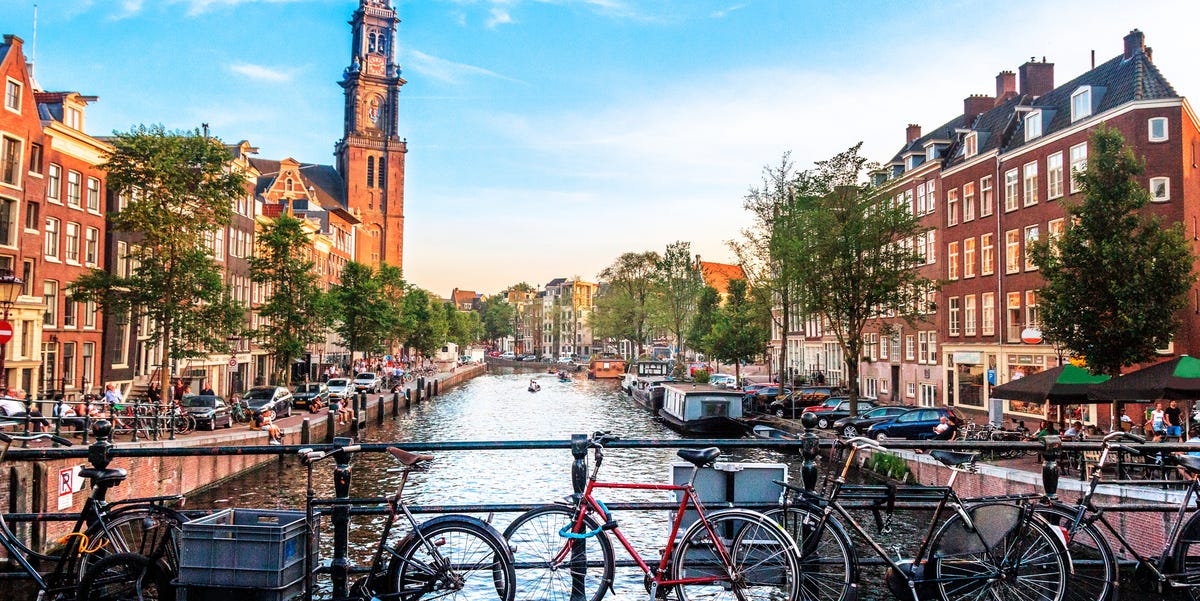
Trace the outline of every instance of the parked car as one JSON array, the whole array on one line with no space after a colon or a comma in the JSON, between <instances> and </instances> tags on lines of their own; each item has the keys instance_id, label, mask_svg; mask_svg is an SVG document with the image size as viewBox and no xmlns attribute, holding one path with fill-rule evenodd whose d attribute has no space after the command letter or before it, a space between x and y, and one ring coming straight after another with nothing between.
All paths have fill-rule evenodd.
<instances>
[{"instance_id":1,"label":"parked car","mask_svg":"<svg viewBox=\"0 0 1200 601\"><path fill-rule=\"evenodd\" d=\"M837 420L850 415L850 405L848 397L831 397L820 405L808 408L805 412L813 412L817 417L817 427L823 429L830 428ZM859 397L857 407L858 412L868 411L876 406L877 399L869 397Z\"/></svg>"},{"instance_id":2,"label":"parked car","mask_svg":"<svg viewBox=\"0 0 1200 601\"><path fill-rule=\"evenodd\" d=\"M792 393L791 389L784 387L780 393L780 386L776 384L766 384L752 390L745 390L744 400L749 401L754 410L763 413L768 412L772 403L780 396L787 397Z\"/></svg>"},{"instance_id":3,"label":"parked car","mask_svg":"<svg viewBox=\"0 0 1200 601\"><path fill-rule=\"evenodd\" d=\"M487 353L489 357L498 357L502 354L498 351L491 351Z\"/></svg>"},{"instance_id":4,"label":"parked car","mask_svg":"<svg viewBox=\"0 0 1200 601\"><path fill-rule=\"evenodd\" d=\"M730 374L710 374L709 379L709 384L716 387L725 388L736 388L736 377Z\"/></svg>"},{"instance_id":5,"label":"parked car","mask_svg":"<svg viewBox=\"0 0 1200 601\"><path fill-rule=\"evenodd\" d=\"M880 422L887 421L914 408L910 406L878 406L873 409L862 413L855 417L843 417L834 421L832 426L833 430L843 437L850 438L862 435L867 431L869 427Z\"/></svg>"},{"instance_id":6,"label":"parked car","mask_svg":"<svg viewBox=\"0 0 1200 601\"><path fill-rule=\"evenodd\" d=\"M798 418L808 408L820 405L832 396L845 396L845 390L836 386L805 386L798 389L786 398L773 400L767 412L780 417Z\"/></svg>"},{"instance_id":7,"label":"parked car","mask_svg":"<svg viewBox=\"0 0 1200 601\"><path fill-rule=\"evenodd\" d=\"M297 385L293 393L293 405L297 407L303 407L309 409L311 413L315 411L314 406L327 406L329 403L330 391L327 383L313 382Z\"/></svg>"},{"instance_id":8,"label":"parked car","mask_svg":"<svg viewBox=\"0 0 1200 601\"><path fill-rule=\"evenodd\" d=\"M515 360L516 356L514 352L510 351L507 351L500 354L499 358L507 360Z\"/></svg>"},{"instance_id":9,"label":"parked car","mask_svg":"<svg viewBox=\"0 0 1200 601\"><path fill-rule=\"evenodd\" d=\"M892 438L923 440L933 438L934 434L933 428L940 423L940 418L944 416L959 424L965 423L965 417L955 408L939 407L941 408L914 408L890 420L874 424L867 430L866 435L871 438L882 441Z\"/></svg>"},{"instance_id":10,"label":"parked car","mask_svg":"<svg viewBox=\"0 0 1200 601\"><path fill-rule=\"evenodd\" d=\"M556 362L561 365L571 364L573 362L571 356L559 356Z\"/></svg>"},{"instance_id":11,"label":"parked car","mask_svg":"<svg viewBox=\"0 0 1200 601\"><path fill-rule=\"evenodd\" d=\"M333 399L342 398L349 393L351 385L350 380L346 378L331 378L325 383L328 391L328 398Z\"/></svg>"},{"instance_id":12,"label":"parked car","mask_svg":"<svg viewBox=\"0 0 1200 601\"><path fill-rule=\"evenodd\" d=\"M270 409L279 417L290 417L292 413L292 394L286 387L278 386L251 387L242 397L252 411L260 412Z\"/></svg>"},{"instance_id":13,"label":"parked car","mask_svg":"<svg viewBox=\"0 0 1200 601\"><path fill-rule=\"evenodd\" d=\"M364 372L357 375L354 380L353 384L355 392L379 393L383 384L382 379L372 372Z\"/></svg>"},{"instance_id":14,"label":"parked car","mask_svg":"<svg viewBox=\"0 0 1200 601\"><path fill-rule=\"evenodd\" d=\"M222 397L214 395L192 395L183 397L181 404L184 410L196 420L198 429L214 430L218 427L228 428L232 426L233 420L231 409Z\"/></svg>"},{"instance_id":15,"label":"parked car","mask_svg":"<svg viewBox=\"0 0 1200 601\"><path fill-rule=\"evenodd\" d=\"M520 357L520 361L530 362L534 362L538 361L539 357L535 354L525 354Z\"/></svg>"}]
</instances>

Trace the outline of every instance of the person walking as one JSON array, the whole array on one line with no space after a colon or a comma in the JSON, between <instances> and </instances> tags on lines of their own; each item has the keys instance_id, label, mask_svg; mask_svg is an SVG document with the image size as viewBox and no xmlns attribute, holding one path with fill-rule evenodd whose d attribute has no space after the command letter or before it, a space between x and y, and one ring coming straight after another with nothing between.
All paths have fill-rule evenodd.
<instances>
[{"instance_id":1,"label":"person walking","mask_svg":"<svg viewBox=\"0 0 1200 601\"><path fill-rule=\"evenodd\" d=\"M1182 423L1181 410L1178 406L1176 400L1170 400L1168 406L1164 411L1166 430L1166 436L1173 441L1182 438Z\"/></svg>"},{"instance_id":2,"label":"person walking","mask_svg":"<svg viewBox=\"0 0 1200 601\"><path fill-rule=\"evenodd\" d=\"M1155 404L1155 408L1150 415L1150 424L1153 435L1153 441L1158 442L1162 440L1166 433L1166 419L1164 410L1161 402Z\"/></svg>"}]
</instances>

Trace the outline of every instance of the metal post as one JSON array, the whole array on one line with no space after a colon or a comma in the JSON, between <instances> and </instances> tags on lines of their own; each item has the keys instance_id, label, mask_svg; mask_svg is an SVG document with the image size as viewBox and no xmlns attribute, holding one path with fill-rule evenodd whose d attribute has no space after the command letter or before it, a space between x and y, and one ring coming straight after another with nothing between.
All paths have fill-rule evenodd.
<instances>
[{"instance_id":1,"label":"metal post","mask_svg":"<svg viewBox=\"0 0 1200 601\"><path fill-rule=\"evenodd\" d=\"M397 391L393 392L392 399L392 417L398 417L399 413L400 393Z\"/></svg>"},{"instance_id":2,"label":"metal post","mask_svg":"<svg viewBox=\"0 0 1200 601\"><path fill-rule=\"evenodd\" d=\"M587 482L587 466L588 436L584 434L573 434L571 440L571 452L574 458L571 472L573 491L575 495L582 495L585 489Z\"/></svg>"},{"instance_id":3,"label":"metal post","mask_svg":"<svg viewBox=\"0 0 1200 601\"><path fill-rule=\"evenodd\" d=\"M170 431L169 440L175 440L176 428L175 412L176 412L175 406L182 401L180 399L176 399L168 408L167 418L169 421Z\"/></svg>"},{"instance_id":4,"label":"metal post","mask_svg":"<svg viewBox=\"0 0 1200 601\"><path fill-rule=\"evenodd\" d=\"M437 397L440 393L439 389L440 387L440 380L435 378L433 381L433 390L432 395Z\"/></svg>"},{"instance_id":5,"label":"metal post","mask_svg":"<svg viewBox=\"0 0 1200 601\"><path fill-rule=\"evenodd\" d=\"M132 431L131 442L138 442L138 431L140 426L139 421L139 413L136 403L132 403L131 406L133 410L132 423ZM154 417L154 423L157 427L157 417ZM115 411L115 407L110 409Z\"/></svg>"},{"instance_id":6,"label":"metal post","mask_svg":"<svg viewBox=\"0 0 1200 601\"><path fill-rule=\"evenodd\" d=\"M83 401L84 414L83 418L84 420L84 424L81 443L85 445L89 444L89 436L91 428L90 401L86 394Z\"/></svg>"},{"instance_id":7,"label":"metal post","mask_svg":"<svg viewBox=\"0 0 1200 601\"><path fill-rule=\"evenodd\" d=\"M404 401L405 409L408 410L411 408L412 398L412 389L406 388L404 391Z\"/></svg>"},{"instance_id":8,"label":"metal post","mask_svg":"<svg viewBox=\"0 0 1200 601\"><path fill-rule=\"evenodd\" d=\"M801 451L804 459L801 470L801 474L804 488L808 491L814 491L817 480L817 471L816 460L819 448L819 440L814 430L817 424L817 416L810 412L805 412L800 419L805 431L802 437Z\"/></svg>"},{"instance_id":9,"label":"metal post","mask_svg":"<svg viewBox=\"0 0 1200 601\"><path fill-rule=\"evenodd\" d=\"M382 425L384 421L385 403L385 397L381 394L378 399L376 419L377 425Z\"/></svg>"},{"instance_id":10,"label":"metal post","mask_svg":"<svg viewBox=\"0 0 1200 601\"><path fill-rule=\"evenodd\" d=\"M1044 462L1042 472L1044 489L1048 498L1052 499L1056 498L1059 476L1057 461L1056 461L1060 451L1062 441L1060 436L1042 436L1042 442L1044 446L1042 453Z\"/></svg>"},{"instance_id":11,"label":"metal post","mask_svg":"<svg viewBox=\"0 0 1200 601\"><path fill-rule=\"evenodd\" d=\"M330 571L334 598L343 599L349 596L348 582L349 564L347 557L350 514L350 507L344 503L333 506L331 520L334 530L334 545ZM334 458L336 465L334 472L335 496L339 501L350 498L351 466L352 454L337 452ZM333 440L333 444L342 447L353 444L353 438L338 437Z\"/></svg>"},{"instance_id":12,"label":"metal post","mask_svg":"<svg viewBox=\"0 0 1200 601\"><path fill-rule=\"evenodd\" d=\"M325 435L325 443L332 443L336 434L336 419L334 411L329 411L326 418L327 424ZM345 402L344 398L341 402Z\"/></svg>"}]
</instances>

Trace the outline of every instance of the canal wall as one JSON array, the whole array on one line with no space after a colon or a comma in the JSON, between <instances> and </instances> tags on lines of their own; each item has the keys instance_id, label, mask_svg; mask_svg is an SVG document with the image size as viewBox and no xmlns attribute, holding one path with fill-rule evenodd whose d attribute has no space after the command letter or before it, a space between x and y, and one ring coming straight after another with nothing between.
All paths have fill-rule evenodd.
<instances>
[{"instance_id":1,"label":"canal wall","mask_svg":"<svg viewBox=\"0 0 1200 601\"><path fill-rule=\"evenodd\" d=\"M279 455L210 455L212 456L115 458L108 467L125 469L129 475L121 485L109 491L109 500L167 495L186 495L212 486L270 462L283 461ZM5 461L4 475L0 480L0 496L8 502L0 510L9 513L78 513L90 492L85 482L73 476L89 464L83 458L21 462ZM261 446L267 444L267 433L260 431L250 431L246 425L237 424L231 429L214 431L172 440L131 442L118 440L114 443L117 448L157 448ZM323 443L338 435L351 436L355 430L356 424L339 425L323 411L282 427L284 443L290 445ZM406 413L405 396L387 393L368 400L367 409L359 414L359 428L372 428L381 415L386 420L394 413ZM35 527L21 526L20 529L38 549L67 531L72 524L68 522L46 522ZM455 368L452 372L439 374L437 388L438 394L486 372L486 365L479 364ZM411 404L429 401L428 395L409 386Z\"/></svg>"}]
</instances>

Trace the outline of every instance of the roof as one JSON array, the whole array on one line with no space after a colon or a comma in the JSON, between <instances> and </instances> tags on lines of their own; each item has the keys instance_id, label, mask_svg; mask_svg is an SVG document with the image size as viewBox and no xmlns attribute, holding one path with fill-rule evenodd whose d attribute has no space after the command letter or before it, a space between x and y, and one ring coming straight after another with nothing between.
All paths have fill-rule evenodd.
<instances>
[{"instance_id":1,"label":"roof","mask_svg":"<svg viewBox=\"0 0 1200 601\"><path fill-rule=\"evenodd\" d=\"M738 265L700 261L699 266L701 275L705 284L715 289L721 294L728 294L729 290L729 282L736 279L747 280L744 270Z\"/></svg>"},{"instance_id":2,"label":"roof","mask_svg":"<svg viewBox=\"0 0 1200 601\"><path fill-rule=\"evenodd\" d=\"M460 290L456 288L452 292L451 300L456 306L464 303L471 304L478 295L474 291Z\"/></svg>"},{"instance_id":3,"label":"roof","mask_svg":"<svg viewBox=\"0 0 1200 601\"><path fill-rule=\"evenodd\" d=\"M957 117L940 126L933 129L917 139L907 143L899 150L889 163L902 163L904 155L911 153L919 153L924 163L925 147L928 143L936 141L948 143L955 139L955 129L963 127L969 118L964 114Z\"/></svg>"},{"instance_id":4,"label":"roof","mask_svg":"<svg viewBox=\"0 0 1200 601\"><path fill-rule=\"evenodd\" d=\"M347 203L344 193L344 181L334 166L308 163L300 163L296 170L302 184L306 190L311 189L319 205L326 210L347 209ZM255 194L261 195L271 187L283 170L281 161L249 157L249 164L261 173L256 184Z\"/></svg>"}]
</instances>

